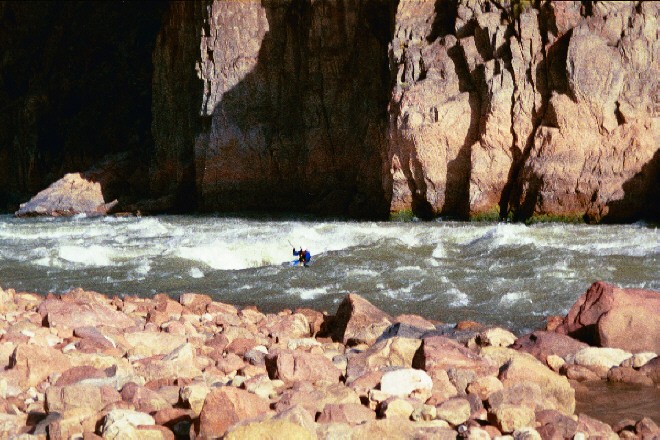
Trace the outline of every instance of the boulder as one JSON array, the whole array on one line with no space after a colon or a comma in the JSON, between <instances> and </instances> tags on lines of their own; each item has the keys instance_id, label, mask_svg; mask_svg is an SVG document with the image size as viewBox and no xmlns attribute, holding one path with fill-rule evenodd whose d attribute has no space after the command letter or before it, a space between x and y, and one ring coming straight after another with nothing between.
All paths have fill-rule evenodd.
<instances>
[{"instance_id":1,"label":"boulder","mask_svg":"<svg viewBox=\"0 0 660 440\"><path fill-rule=\"evenodd\" d=\"M167 400L157 392L143 386L138 385L133 382L125 384L121 391L121 399L125 402L132 404L135 410L151 414L164 409L171 408L172 406Z\"/></svg>"},{"instance_id":2,"label":"boulder","mask_svg":"<svg viewBox=\"0 0 660 440\"><path fill-rule=\"evenodd\" d=\"M302 338L310 336L310 325L305 315L301 313L296 313L289 315L282 316L276 315L272 315L266 322L265 327L268 335L278 340L285 339L291 339Z\"/></svg>"},{"instance_id":3,"label":"boulder","mask_svg":"<svg viewBox=\"0 0 660 440\"><path fill-rule=\"evenodd\" d=\"M398 369L400 370L389 371L383 374L380 384L380 389L385 393L397 396L405 397L416 391L426 390L431 391L433 387L433 382L431 378L425 371L411 368Z\"/></svg>"},{"instance_id":4,"label":"boulder","mask_svg":"<svg viewBox=\"0 0 660 440\"><path fill-rule=\"evenodd\" d=\"M590 367L594 367L603 369L606 371L613 367L618 366L626 360L632 357L632 354L621 349L614 348L588 347L580 350L575 354L574 360L575 364Z\"/></svg>"},{"instance_id":5,"label":"boulder","mask_svg":"<svg viewBox=\"0 0 660 440\"><path fill-rule=\"evenodd\" d=\"M509 331L501 328L496 327L494 328L490 328L483 331L477 336L477 343L482 346L508 347L513 344L516 340L516 336Z\"/></svg>"},{"instance_id":6,"label":"boulder","mask_svg":"<svg viewBox=\"0 0 660 440\"><path fill-rule=\"evenodd\" d=\"M278 350L273 353L268 355L266 359L266 368L271 379L279 379L289 383L303 381L311 383L320 382L325 382L334 383L338 382L342 374L340 370L328 359L323 355L298 351Z\"/></svg>"},{"instance_id":7,"label":"boulder","mask_svg":"<svg viewBox=\"0 0 660 440\"><path fill-rule=\"evenodd\" d=\"M69 173L33 197L30 201L21 204L15 215L19 217L44 216L70 216L79 214L94 215L104 215L117 204L117 199L106 204L103 194L101 184L85 177L79 173Z\"/></svg>"},{"instance_id":8,"label":"boulder","mask_svg":"<svg viewBox=\"0 0 660 440\"><path fill-rule=\"evenodd\" d=\"M202 410L199 417L197 428L197 434L202 438L209 438L222 437L227 431L229 427L239 422L266 414L269 410L269 402L247 391L231 387L226 387L215 388L206 396Z\"/></svg>"},{"instance_id":9,"label":"boulder","mask_svg":"<svg viewBox=\"0 0 660 440\"><path fill-rule=\"evenodd\" d=\"M573 355L582 348L588 347L588 344L562 334L544 331L534 331L534 332L523 336L517 339L511 348L519 351L523 351L531 354L542 362L546 362L548 356L555 355L565 359Z\"/></svg>"},{"instance_id":10,"label":"boulder","mask_svg":"<svg viewBox=\"0 0 660 440\"><path fill-rule=\"evenodd\" d=\"M325 406L318 417L317 422L320 423L346 423L350 425L358 425L370 420L374 420L376 417L376 413L368 408L361 404L353 403L334 404L330 403Z\"/></svg>"},{"instance_id":11,"label":"boulder","mask_svg":"<svg viewBox=\"0 0 660 440\"><path fill-rule=\"evenodd\" d=\"M284 420L264 420L243 424L230 429L223 438L226 440L246 440L250 439L273 440L281 439L284 434L287 439L296 440L314 440L318 437L313 433L303 427L294 423Z\"/></svg>"},{"instance_id":12,"label":"boulder","mask_svg":"<svg viewBox=\"0 0 660 440\"><path fill-rule=\"evenodd\" d=\"M607 378L609 382L631 383L651 386L655 385L652 379L642 372L631 367L614 367L608 371Z\"/></svg>"},{"instance_id":13,"label":"boulder","mask_svg":"<svg viewBox=\"0 0 660 440\"><path fill-rule=\"evenodd\" d=\"M138 427L148 425L154 425L155 421L151 415L140 412L126 409L113 409L106 414L101 431L104 438L120 438L128 440L137 440L141 438Z\"/></svg>"},{"instance_id":14,"label":"boulder","mask_svg":"<svg viewBox=\"0 0 660 440\"><path fill-rule=\"evenodd\" d=\"M660 352L660 339L656 337L660 332L660 294L654 291L642 289L629 289L619 288L613 285L600 281L594 283L578 300L571 308L563 323L556 331L581 340L591 345L619 348L633 353L638 352L651 351L656 353Z\"/></svg>"},{"instance_id":15,"label":"boulder","mask_svg":"<svg viewBox=\"0 0 660 440\"><path fill-rule=\"evenodd\" d=\"M526 353L520 353L508 348L487 347L482 349L482 355L490 357L501 364L499 378L505 390L518 386L538 388L541 398L534 397L533 402L536 410L545 409L555 409L567 414L573 414L575 407L575 393L566 378L559 375L551 370L534 357ZM515 390L512 394L516 394Z\"/></svg>"},{"instance_id":16,"label":"boulder","mask_svg":"<svg viewBox=\"0 0 660 440\"><path fill-rule=\"evenodd\" d=\"M52 328L67 328L74 329L80 327L107 327L121 329L126 329L135 326L135 321L125 314L120 312L106 304L99 302L90 302L82 300L66 301L47 299L40 304L37 310L45 320L48 326Z\"/></svg>"},{"instance_id":17,"label":"boulder","mask_svg":"<svg viewBox=\"0 0 660 440\"><path fill-rule=\"evenodd\" d=\"M46 400L46 407L49 412L64 412L76 408L88 408L99 411L109 404L123 400L121 396L114 388L106 386L99 387L95 385L87 384L73 384L64 386L52 386L47 389L45 394Z\"/></svg>"},{"instance_id":18,"label":"boulder","mask_svg":"<svg viewBox=\"0 0 660 440\"><path fill-rule=\"evenodd\" d=\"M377 308L368 301L357 294L352 293L346 296L339 306L335 316L331 324L331 328L329 332L334 340L339 341L347 345L355 345L360 343L373 344L393 322L394 320L391 316Z\"/></svg>"},{"instance_id":19,"label":"boulder","mask_svg":"<svg viewBox=\"0 0 660 440\"><path fill-rule=\"evenodd\" d=\"M406 338L393 337L377 342L364 351L348 355L347 374L349 379L358 377L369 371L380 369L387 367L398 367L411 368L415 354L421 345L422 340Z\"/></svg>"},{"instance_id":20,"label":"boulder","mask_svg":"<svg viewBox=\"0 0 660 440\"><path fill-rule=\"evenodd\" d=\"M573 438L576 432L578 424L573 418L555 410L541 410L536 413L537 430L543 439L558 439Z\"/></svg>"},{"instance_id":21,"label":"boulder","mask_svg":"<svg viewBox=\"0 0 660 440\"><path fill-rule=\"evenodd\" d=\"M483 401L488 400L489 396L498 391L503 390L503 385L501 381L496 377L490 376L483 376L476 379L468 385L467 390L468 394L473 394L479 397L479 399Z\"/></svg>"},{"instance_id":22,"label":"boulder","mask_svg":"<svg viewBox=\"0 0 660 440\"><path fill-rule=\"evenodd\" d=\"M535 421L535 413L533 409L527 406L523 405L503 404L492 410L489 414L493 421L503 433L511 433L518 429L525 427L533 426Z\"/></svg>"},{"instance_id":23,"label":"boulder","mask_svg":"<svg viewBox=\"0 0 660 440\"><path fill-rule=\"evenodd\" d=\"M296 382L291 388L286 390L280 395L280 399L275 405L275 410L279 413L289 410L295 406L299 406L306 410L312 418L316 417L317 413L321 412L327 404L343 404L348 403L361 404L360 398L357 393L353 390L340 383L327 386L314 386L305 382Z\"/></svg>"},{"instance_id":24,"label":"boulder","mask_svg":"<svg viewBox=\"0 0 660 440\"><path fill-rule=\"evenodd\" d=\"M640 368L640 372L644 373L646 375L653 380L655 384L660 383L660 357L656 357L650 361Z\"/></svg>"},{"instance_id":25,"label":"boulder","mask_svg":"<svg viewBox=\"0 0 660 440\"><path fill-rule=\"evenodd\" d=\"M417 353L413 361L413 368L423 369L428 372L432 370L439 369L447 370L452 369L463 369L477 372L480 375L497 375L497 366L490 360L481 356L475 352L452 340L443 336L431 336L424 338L421 348Z\"/></svg>"},{"instance_id":26,"label":"boulder","mask_svg":"<svg viewBox=\"0 0 660 440\"><path fill-rule=\"evenodd\" d=\"M24 345L22 344L17 346L10 360L9 369L19 371L21 376L21 382L24 382L28 387L37 385L48 378L52 373L60 373L67 370L72 366L69 358L60 351L56 349L48 347L41 347L33 345Z\"/></svg>"},{"instance_id":27,"label":"boulder","mask_svg":"<svg viewBox=\"0 0 660 440\"><path fill-rule=\"evenodd\" d=\"M588 438L596 438L606 440L616 440L620 437L614 432L610 426L605 423L581 413L578 417L576 432L576 439L578 434L582 433Z\"/></svg>"},{"instance_id":28,"label":"boulder","mask_svg":"<svg viewBox=\"0 0 660 440\"><path fill-rule=\"evenodd\" d=\"M140 332L132 332L123 334L125 339L131 347L128 351L129 358L140 358L167 354L186 343L186 337L184 336L161 332L153 332L144 331Z\"/></svg>"},{"instance_id":29,"label":"boulder","mask_svg":"<svg viewBox=\"0 0 660 440\"><path fill-rule=\"evenodd\" d=\"M437 413L437 418L446 421L452 425L457 426L466 422L469 418L471 414L471 407L469 402L466 398L456 397L447 400L436 407Z\"/></svg>"}]
</instances>

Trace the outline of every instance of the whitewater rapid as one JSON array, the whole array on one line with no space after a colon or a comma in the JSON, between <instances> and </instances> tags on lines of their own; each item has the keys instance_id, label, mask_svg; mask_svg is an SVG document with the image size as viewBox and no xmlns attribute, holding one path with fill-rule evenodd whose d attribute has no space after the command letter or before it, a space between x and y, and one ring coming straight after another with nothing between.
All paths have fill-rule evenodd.
<instances>
[{"instance_id":1,"label":"whitewater rapid","mask_svg":"<svg viewBox=\"0 0 660 440\"><path fill-rule=\"evenodd\" d=\"M29 220L0 215L0 287L43 293L62 293L77 286L111 295L150 296L160 292L176 296L184 291L211 294L216 300L241 305L256 304L262 311L275 311L285 308L309 307L334 313L339 302L349 292L359 293L390 314L413 313L447 323L468 319L509 327L519 332L543 326L545 316L565 313L594 280L604 280L622 286L660 290L660 246L657 229L643 224L600 226L552 224L526 226L521 224L446 222L361 222L203 216L33 218ZM313 265L309 268L291 267L286 263L294 259L290 243L311 249Z\"/></svg>"}]
</instances>

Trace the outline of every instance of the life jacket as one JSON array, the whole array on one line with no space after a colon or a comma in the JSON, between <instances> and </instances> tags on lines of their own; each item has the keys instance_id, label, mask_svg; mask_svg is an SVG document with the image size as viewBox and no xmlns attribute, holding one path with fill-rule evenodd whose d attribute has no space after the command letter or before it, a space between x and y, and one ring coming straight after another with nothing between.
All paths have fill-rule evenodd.
<instances>
[{"instance_id":1,"label":"life jacket","mask_svg":"<svg viewBox=\"0 0 660 440\"><path fill-rule=\"evenodd\" d=\"M300 253L299 254L299 261L301 262L305 262L305 259L306 251L301 249Z\"/></svg>"}]
</instances>

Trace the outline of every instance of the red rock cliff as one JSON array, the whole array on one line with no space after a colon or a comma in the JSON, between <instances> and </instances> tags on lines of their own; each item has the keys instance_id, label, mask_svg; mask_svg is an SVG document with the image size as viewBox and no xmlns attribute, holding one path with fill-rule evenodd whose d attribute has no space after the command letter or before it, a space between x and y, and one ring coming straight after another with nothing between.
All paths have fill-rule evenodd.
<instances>
[{"instance_id":1,"label":"red rock cliff","mask_svg":"<svg viewBox=\"0 0 660 440\"><path fill-rule=\"evenodd\" d=\"M583 218L589 221L618 222L660 218L658 120L660 110L657 2L554 2L446 0L265 0L257 1L201 0L163 3L65 2L56 3L0 2L0 190L0 204L15 203L26 193L33 194L68 172L82 171L111 154L128 152L111 189L104 187L104 197L119 200L119 207L154 212L277 210L383 218L391 212L410 211L420 217L511 217L522 221L535 216Z\"/></svg>"},{"instance_id":2,"label":"red rock cliff","mask_svg":"<svg viewBox=\"0 0 660 440\"><path fill-rule=\"evenodd\" d=\"M200 82L194 93L202 124L193 143L175 151L193 157L196 193L204 210L279 209L371 216L410 209L420 217L489 215L524 219L537 215L583 217L591 221L630 221L657 210L658 163L658 5L653 2L545 2L537 7L495 2L406 0L309 2L286 0L255 2L211 1L173 23L183 29L196 19L197 35L179 33L179 39L159 39L155 59L159 65L159 54L194 43ZM170 142L158 143L162 132L175 137L187 131L189 113L180 114L181 125L172 119L182 101L175 100L168 112L154 107L158 162L167 157L155 176L162 176L163 170L184 176ZM156 75L154 96L162 96L183 77L175 74L169 79ZM171 60L174 69L192 68L189 54ZM172 17L179 17L181 5L171 6ZM172 122L159 125L159 115Z\"/></svg>"}]
</instances>

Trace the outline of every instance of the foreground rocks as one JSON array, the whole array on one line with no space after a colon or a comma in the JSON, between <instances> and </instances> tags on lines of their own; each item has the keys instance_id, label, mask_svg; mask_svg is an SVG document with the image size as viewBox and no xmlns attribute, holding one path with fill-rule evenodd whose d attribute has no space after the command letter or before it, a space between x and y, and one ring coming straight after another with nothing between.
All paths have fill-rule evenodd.
<instances>
[{"instance_id":1,"label":"foreground rocks","mask_svg":"<svg viewBox=\"0 0 660 440\"><path fill-rule=\"evenodd\" d=\"M77 288L63 295L41 295L0 289L0 394L0 438L24 434L22 438L195 439L310 438L475 438L654 438L660 431L652 418L626 419L612 427L586 414L575 414L575 380L606 380L658 387L660 363L655 351L632 352L620 347L595 347L561 334L540 330L517 339L508 331L465 322L452 330L415 315L389 316L356 294L347 295L334 316L306 309L265 314L252 307L238 309L201 294L187 293L174 300L161 294L151 298L111 298ZM589 290L610 290L614 296L629 294L628 290L597 283ZM654 302L659 292L646 291L642 297ZM608 313L619 313L616 299Z\"/></svg>"}]
</instances>

